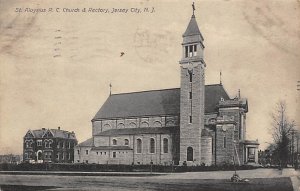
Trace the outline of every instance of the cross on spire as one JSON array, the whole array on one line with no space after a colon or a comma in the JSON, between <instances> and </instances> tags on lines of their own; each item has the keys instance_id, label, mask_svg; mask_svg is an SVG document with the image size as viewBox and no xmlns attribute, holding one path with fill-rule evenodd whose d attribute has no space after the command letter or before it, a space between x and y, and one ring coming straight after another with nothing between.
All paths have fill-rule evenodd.
<instances>
[{"instance_id":1,"label":"cross on spire","mask_svg":"<svg viewBox=\"0 0 300 191\"><path fill-rule=\"evenodd\" d=\"M193 15L194 17L195 6L193 1L192 6L193 11Z\"/></svg>"},{"instance_id":2,"label":"cross on spire","mask_svg":"<svg viewBox=\"0 0 300 191\"><path fill-rule=\"evenodd\" d=\"M112 84L111 83L109 84L110 90L110 95L111 97L112 88Z\"/></svg>"},{"instance_id":3,"label":"cross on spire","mask_svg":"<svg viewBox=\"0 0 300 191\"><path fill-rule=\"evenodd\" d=\"M222 70L220 70L220 85L222 85Z\"/></svg>"}]
</instances>

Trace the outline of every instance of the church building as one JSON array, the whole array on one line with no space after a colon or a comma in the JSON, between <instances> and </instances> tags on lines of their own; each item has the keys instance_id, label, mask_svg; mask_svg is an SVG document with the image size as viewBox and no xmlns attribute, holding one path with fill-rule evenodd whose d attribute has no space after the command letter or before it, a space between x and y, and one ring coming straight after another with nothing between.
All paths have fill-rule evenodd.
<instances>
[{"instance_id":1,"label":"church building","mask_svg":"<svg viewBox=\"0 0 300 191\"><path fill-rule=\"evenodd\" d=\"M154 90L110 95L92 120L92 137L76 146L74 152L74 162L81 163L114 164L155 164L168 165L172 164L179 165L215 165L230 164L234 162L238 165L257 163L258 159L258 142L246 140L246 115L248 111L248 104L247 99L241 97L239 92L236 97L232 98L228 95L222 84L205 85L205 72L206 64L204 60L204 39L199 29L194 12L183 35L182 50L182 57L179 62L181 81L180 88Z\"/></svg>"}]
</instances>

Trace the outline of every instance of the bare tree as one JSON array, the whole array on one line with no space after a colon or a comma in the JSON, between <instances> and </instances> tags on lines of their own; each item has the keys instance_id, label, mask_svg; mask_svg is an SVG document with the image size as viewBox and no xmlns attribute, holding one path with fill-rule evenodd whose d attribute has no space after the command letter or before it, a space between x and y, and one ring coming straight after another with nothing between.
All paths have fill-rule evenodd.
<instances>
[{"instance_id":1,"label":"bare tree","mask_svg":"<svg viewBox=\"0 0 300 191\"><path fill-rule=\"evenodd\" d=\"M289 156L289 149L291 133L295 126L295 125L294 121L293 121L288 118L286 109L287 109L286 103L283 101L279 101L276 106L275 110L272 114L272 126L271 131L273 139L273 140L276 146L274 153L277 157L279 163L281 167L286 167L288 162Z\"/></svg>"}]
</instances>

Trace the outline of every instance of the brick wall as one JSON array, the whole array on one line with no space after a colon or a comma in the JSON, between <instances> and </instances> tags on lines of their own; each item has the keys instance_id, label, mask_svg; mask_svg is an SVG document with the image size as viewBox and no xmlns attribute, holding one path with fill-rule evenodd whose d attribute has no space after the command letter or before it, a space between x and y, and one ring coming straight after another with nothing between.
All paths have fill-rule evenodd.
<instances>
[{"instance_id":1,"label":"brick wall","mask_svg":"<svg viewBox=\"0 0 300 191\"><path fill-rule=\"evenodd\" d=\"M225 163L229 163L232 164L234 151L234 125L230 124L226 124L222 125L217 125L216 128L216 163L217 165L221 165ZM224 136L226 141L226 145L224 148Z\"/></svg>"}]
</instances>

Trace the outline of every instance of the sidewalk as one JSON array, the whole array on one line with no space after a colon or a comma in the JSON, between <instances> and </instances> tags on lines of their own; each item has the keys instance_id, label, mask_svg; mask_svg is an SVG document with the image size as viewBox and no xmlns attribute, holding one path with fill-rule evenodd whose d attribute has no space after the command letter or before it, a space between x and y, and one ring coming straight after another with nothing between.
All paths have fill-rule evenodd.
<instances>
[{"instance_id":1,"label":"sidewalk","mask_svg":"<svg viewBox=\"0 0 300 191\"><path fill-rule=\"evenodd\" d=\"M274 169L265 169L245 170L238 170L237 173L241 178L268 178L285 177L300 176L300 171L297 171L291 168L287 168L282 170ZM169 179L230 179L230 178L234 173L234 171L211 171L207 172L192 172L178 173L168 174L164 176L156 177L157 178L164 179L162 178Z\"/></svg>"}]
</instances>

